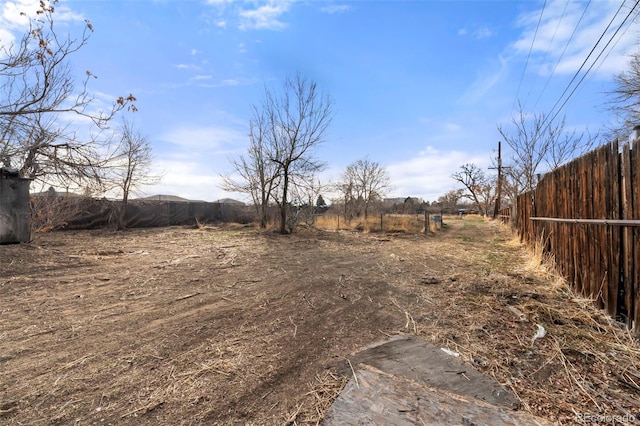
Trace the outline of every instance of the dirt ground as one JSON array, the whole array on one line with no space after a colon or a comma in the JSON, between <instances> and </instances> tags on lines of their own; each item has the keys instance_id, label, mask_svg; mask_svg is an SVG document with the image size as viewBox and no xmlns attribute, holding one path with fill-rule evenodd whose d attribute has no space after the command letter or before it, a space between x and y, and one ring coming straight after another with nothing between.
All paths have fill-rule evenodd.
<instances>
[{"instance_id":1,"label":"dirt ground","mask_svg":"<svg viewBox=\"0 0 640 426\"><path fill-rule=\"evenodd\" d=\"M288 237L239 226L139 229L122 232L96 231L56 232L39 235L31 244L0 246L0 424L259 424L317 424L348 378L337 373L353 351L396 334L413 334L456 353L513 391L521 399L521 409L563 424L575 424L579 415L629 415L640 412L640 351L627 332L537 268L531 266L531 253L515 241L506 227L477 218L445 218L445 228L432 236L304 230ZM545 328L546 336L533 341L539 323Z\"/></svg>"}]
</instances>

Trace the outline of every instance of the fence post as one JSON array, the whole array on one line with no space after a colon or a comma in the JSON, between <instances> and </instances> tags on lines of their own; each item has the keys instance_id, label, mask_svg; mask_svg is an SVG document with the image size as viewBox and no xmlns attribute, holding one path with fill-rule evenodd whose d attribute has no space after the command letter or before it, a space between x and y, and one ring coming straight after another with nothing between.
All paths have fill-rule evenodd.
<instances>
[{"instance_id":1,"label":"fence post","mask_svg":"<svg viewBox=\"0 0 640 426\"><path fill-rule=\"evenodd\" d=\"M337 216L337 230L341 229L340 228L340 225L339 214Z\"/></svg>"},{"instance_id":2,"label":"fence post","mask_svg":"<svg viewBox=\"0 0 640 426\"><path fill-rule=\"evenodd\" d=\"M380 229L382 233L384 231L383 224L383 215L381 212L380 219Z\"/></svg>"},{"instance_id":3,"label":"fence post","mask_svg":"<svg viewBox=\"0 0 640 426\"><path fill-rule=\"evenodd\" d=\"M430 230L430 220L428 211L425 210L425 228L424 232L427 236L429 234Z\"/></svg>"}]
</instances>

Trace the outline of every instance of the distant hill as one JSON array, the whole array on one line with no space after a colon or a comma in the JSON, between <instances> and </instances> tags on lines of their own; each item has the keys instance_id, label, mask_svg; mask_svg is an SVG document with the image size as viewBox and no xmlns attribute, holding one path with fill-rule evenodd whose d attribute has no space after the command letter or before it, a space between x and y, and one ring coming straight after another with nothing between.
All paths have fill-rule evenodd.
<instances>
[{"instance_id":1,"label":"distant hill","mask_svg":"<svg viewBox=\"0 0 640 426\"><path fill-rule=\"evenodd\" d=\"M226 204L243 205L244 207L245 203L244 202L237 200L229 198L225 198L214 201L217 203Z\"/></svg>"},{"instance_id":2,"label":"distant hill","mask_svg":"<svg viewBox=\"0 0 640 426\"><path fill-rule=\"evenodd\" d=\"M198 200L191 200L181 197L173 195L170 195L159 194L150 196L146 197L138 198L136 200L159 201L185 202L196 201L200 201Z\"/></svg>"}]
</instances>

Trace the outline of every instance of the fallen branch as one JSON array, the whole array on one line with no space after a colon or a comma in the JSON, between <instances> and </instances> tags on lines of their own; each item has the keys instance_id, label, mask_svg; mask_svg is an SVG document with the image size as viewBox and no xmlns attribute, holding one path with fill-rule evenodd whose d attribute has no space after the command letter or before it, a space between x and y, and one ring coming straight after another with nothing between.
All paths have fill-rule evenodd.
<instances>
[{"instance_id":1,"label":"fallen branch","mask_svg":"<svg viewBox=\"0 0 640 426\"><path fill-rule=\"evenodd\" d=\"M196 292L196 293L191 294L176 298L174 301L179 301L188 299L196 296L199 295L204 294L200 292Z\"/></svg>"},{"instance_id":2,"label":"fallen branch","mask_svg":"<svg viewBox=\"0 0 640 426\"><path fill-rule=\"evenodd\" d=\"M294 329L293 336L295 339L297 331L297 326L293 321L290 315L289 318L289 319L292 325L294 325Z\"/></svg>"},{"instance_id":3,"label":"fallen branch","mask_svg":"<svg viewBox=\"0 0 640 426\"><path fill-rule=\"evenodd\" d=\"M292 425L290 424L295 424L295 422L297 418L300 413L301 407L302 409L303 404L299 404L297 407L296 411L291 415L285 423L285 426Z\"/></svg>"}]
</instances>

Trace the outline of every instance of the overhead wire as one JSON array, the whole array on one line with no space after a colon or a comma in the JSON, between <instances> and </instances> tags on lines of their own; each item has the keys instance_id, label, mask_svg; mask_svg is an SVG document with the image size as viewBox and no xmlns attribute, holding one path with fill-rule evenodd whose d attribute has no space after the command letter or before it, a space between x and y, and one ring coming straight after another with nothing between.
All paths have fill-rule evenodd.
<instances>
[{"instance_id":1,"label":"overhead wire","mask_svg":"<svg viewBox=\"0 0 640 426\"><path fill-rule=\"evenodd\" d=\"M637 13L636 11L636 16L631 20L633 21L629 23L620 36L614 43L605 56L595 69L596 73L598 72L602 65L606 60L626 33L635 19L640 15L640 11L638 11Z\"/></svg>"},{"instance_id":2,"label":"overhead wire","mask_svg":"<svg viewBox=\"0 0 640 426\"><path fill-rule=\"evenodd\" d=\"M623 2L618 9L615 14L610 21L607 26L594 45L587 56L582 63L578 70L574 74L570 82L566 86L564 90L558 99L553 106L550 111L554 111L557 106L559 105L563 98L569 90L576 79L588 61L591 56L598 46L606 34L621 10L626 0L623 0Z\"/></svg>"},{"instance_id":3,"label":"overhead wire","mask_svg":"<svg viewBox=\"0 0 640 426\"><path fill-rule=\"evenodd\" d=\"M516 101L517 101L523 80L524 76L526 72L533 47L535 43L542 18L543 17L545 8L546 8L547 0L545 0L539 16L538 20L534 34L525 63L520 79L516 93L516 97L512 106L512 111L515 106Z\"/></svg>"},{"instance_id":4,"label":"overhead wire","mask_svg":"<svg viewBox=\"0 0 640 426\"><path fill-rule=\"evenodd\" d=\"M559 108L553 115L550 120L545 120L551 115L547 115L541 126L543 129L543 134L559 114L592 69L624 25L631 16L636 8L640 4L640 0L637 0L627 15L609 39L609 40L575 86ZM624 1L614 16L594 47L598 45L608 30L614 20L617 16L625 2ZM565 90L559 100L562 99L571 83L570 83ZM558 100L551 110L552 112L559 102ZM590 56L594 49L593 48L587 58ZM544 128L545 121L549 121ZM575 78L571 80L573 82Z\"/></svg>"},{"instance_id":5,"label":"overhead wire","mask_svg":"<svg viewBox=\"0 0 640 426\"><path fill-rule=\"evenodd\" d=\"M562 52L555 64L553 69L549 75L534 105L533 110L536 108L542 96L546 90L550 81L558 67L574 37L591 3L591 0L589 0L586 5L580 17L573 30L571 35L566 43ZM567 1L565 5L565 9L563 10L563 14L560 20L561 21L565 14L569 2ZM560 21L558 25L559 27ZM554 36L555 38L555 31Z\"/></svg>"}]
</instances>

